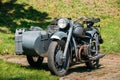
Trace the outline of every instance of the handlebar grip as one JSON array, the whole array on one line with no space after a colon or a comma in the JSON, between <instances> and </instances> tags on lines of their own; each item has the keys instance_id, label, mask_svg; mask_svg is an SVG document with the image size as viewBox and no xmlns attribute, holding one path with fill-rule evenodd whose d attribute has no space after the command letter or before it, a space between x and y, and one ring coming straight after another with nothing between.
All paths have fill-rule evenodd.
<instances>
[{"instance_id":1,"label":"handlebar grip","mask_svg":"<svg viewBox=\"0 0 120 80\"><path fill-rule=\"evenodd\" d=\"M95 20L94 18L94 23L100 22L100 18L96 18Z\"/></svg>"}]
</instances>

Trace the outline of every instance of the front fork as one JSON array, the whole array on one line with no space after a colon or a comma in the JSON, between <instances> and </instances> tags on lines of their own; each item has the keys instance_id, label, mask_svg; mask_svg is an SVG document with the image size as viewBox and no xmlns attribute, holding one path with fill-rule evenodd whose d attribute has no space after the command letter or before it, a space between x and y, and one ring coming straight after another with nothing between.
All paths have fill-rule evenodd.
<instances>
[{"instance_id":1,"label":"front fork","mask_svg":"<svg viewBox=\"0 0 120 80\"><path fill-rule=\"evenodd\" d=\"M69 25L71 25L69 31L67 39L65 46L64 53L62 58L64 59L62 60L65 60L68 48L72 34L73 28L72 24Z\"/></svg>"}]
</instances>

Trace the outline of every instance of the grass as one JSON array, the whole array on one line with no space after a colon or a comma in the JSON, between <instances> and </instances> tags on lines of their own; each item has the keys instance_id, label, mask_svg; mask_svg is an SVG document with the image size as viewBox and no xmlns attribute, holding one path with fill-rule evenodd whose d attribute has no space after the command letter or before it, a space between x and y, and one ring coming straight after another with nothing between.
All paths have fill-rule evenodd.
<instances>
[{"instance_id":1,"label":"grass","mask_svg":"<svg viewBox=\"0 0 120 80\"><path fill-rule=\"evenodd\" d=\"M99 17L101 18L101 22L99 23L101 26L101 33L103 37L105 43L102 46L102 52L105 53L109 53L120 52L120 37L119 39L120 33L119 35L120 27L119 29L120 21L120 1L118 0L111 0L113 1L108 0L100 1L92 0L91 2L88 0L82 1L84 0L56 0L58 1L50 0L35 0L37 1L31 0L14 0L6 1L8 0L3 0L1 1L0 2L0 42L1 46L0 47L0 54L11 53L9 54L14 53L14 37L15 29L18 28L24 28L22 27L28 28L31 26L39 26L45 29L49 24L52 18L63 16L61 17L70 17L74 19L82 15L87 16L92 16Z\"/></svg>"},{"instance_id":2,"label":"grass","mask_svg":"<svg viewBox=\"0 0 120 80\"><path fill-rule=\"evenodd\" d=\"M0 33L0 54L10 54L8 53L14 54L15 50L14 36L14 34L9 31L10 30L5 27L1 27L3 28L0 28L1 32ZM4 34L4 32L5 32L5 33Z\"/></svg>"},{"instance_id":3,"label":"grass","mask_svg":"<svg viewBox=\"0 0 120 80\"><path fill-rule=\"evenodd\" d=\"M119 35L120 37L119 31L120 33L120 26L119 28L120 22L119 20L112 19L106 22L109 22L105 24L103 28L102 26L102 35L104 40L104 44L100 47L102 47L102 51L106 53L111 53L120 52L120 39Z\"/></svg>"},{"instance_id":4,"label":"grass","mask_svg":"<svg viewBox=\"0 0 120 80\"><path fill-rule=\"evenodd\" d=\"M58 80L58 77L51 75L49 71L47 71L39 69L35 69L28 67L22 67L21 65L13 63L10 63L0 60L0 80Z\"/></svg>"}]
</instances>

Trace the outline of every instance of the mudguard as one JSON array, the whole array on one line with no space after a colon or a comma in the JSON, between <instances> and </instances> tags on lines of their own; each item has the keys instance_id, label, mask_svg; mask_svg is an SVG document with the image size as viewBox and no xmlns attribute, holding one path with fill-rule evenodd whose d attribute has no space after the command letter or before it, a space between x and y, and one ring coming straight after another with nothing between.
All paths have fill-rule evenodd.
<instances>
[{"instance_id":1,"label":"mudguard","mask_svg":"<svg viewBox=\"0 0 120 80\"><path fill-rule=\"evenodd\" d=\"M99 32L97 30L93 28L92 31L86 31L86 33L90 34L91 37L93 37L96 32Z\"/></svg>"},{"instance_id":2,"label":"mudguard","mask_svg":"<svg viewBox=\"0 0 120 80\"><path fill-rule=\"evenodd\" d=\"M54 33L51 37L52 41L53 40L55 39L60 40L64 38L67 38L67 33L61 31L57 31L59 32Z\"/></svg>"}]
</instances>

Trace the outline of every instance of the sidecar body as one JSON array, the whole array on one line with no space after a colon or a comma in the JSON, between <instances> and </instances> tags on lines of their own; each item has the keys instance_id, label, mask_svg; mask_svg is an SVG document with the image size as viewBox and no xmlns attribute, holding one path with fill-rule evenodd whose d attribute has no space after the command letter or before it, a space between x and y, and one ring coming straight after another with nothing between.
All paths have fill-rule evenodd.
<instances>
[{"instance_id":1,"label":"sidecar body","mask_svg":"<svg viewBox=\"0 0 120 80\"><path fill-rule=\"evenodd\" d=\"M36 27L38 28L30 29L32 30L20 29L16 29L15 36L15 43L16 47L15 51L16 49L16 54L18 55L22 55L37 56L46 57L47 55L48 48L51 41L50 38L51 34L44 30L41 30L43 29Z\"/></svg>"}]
</instances>

